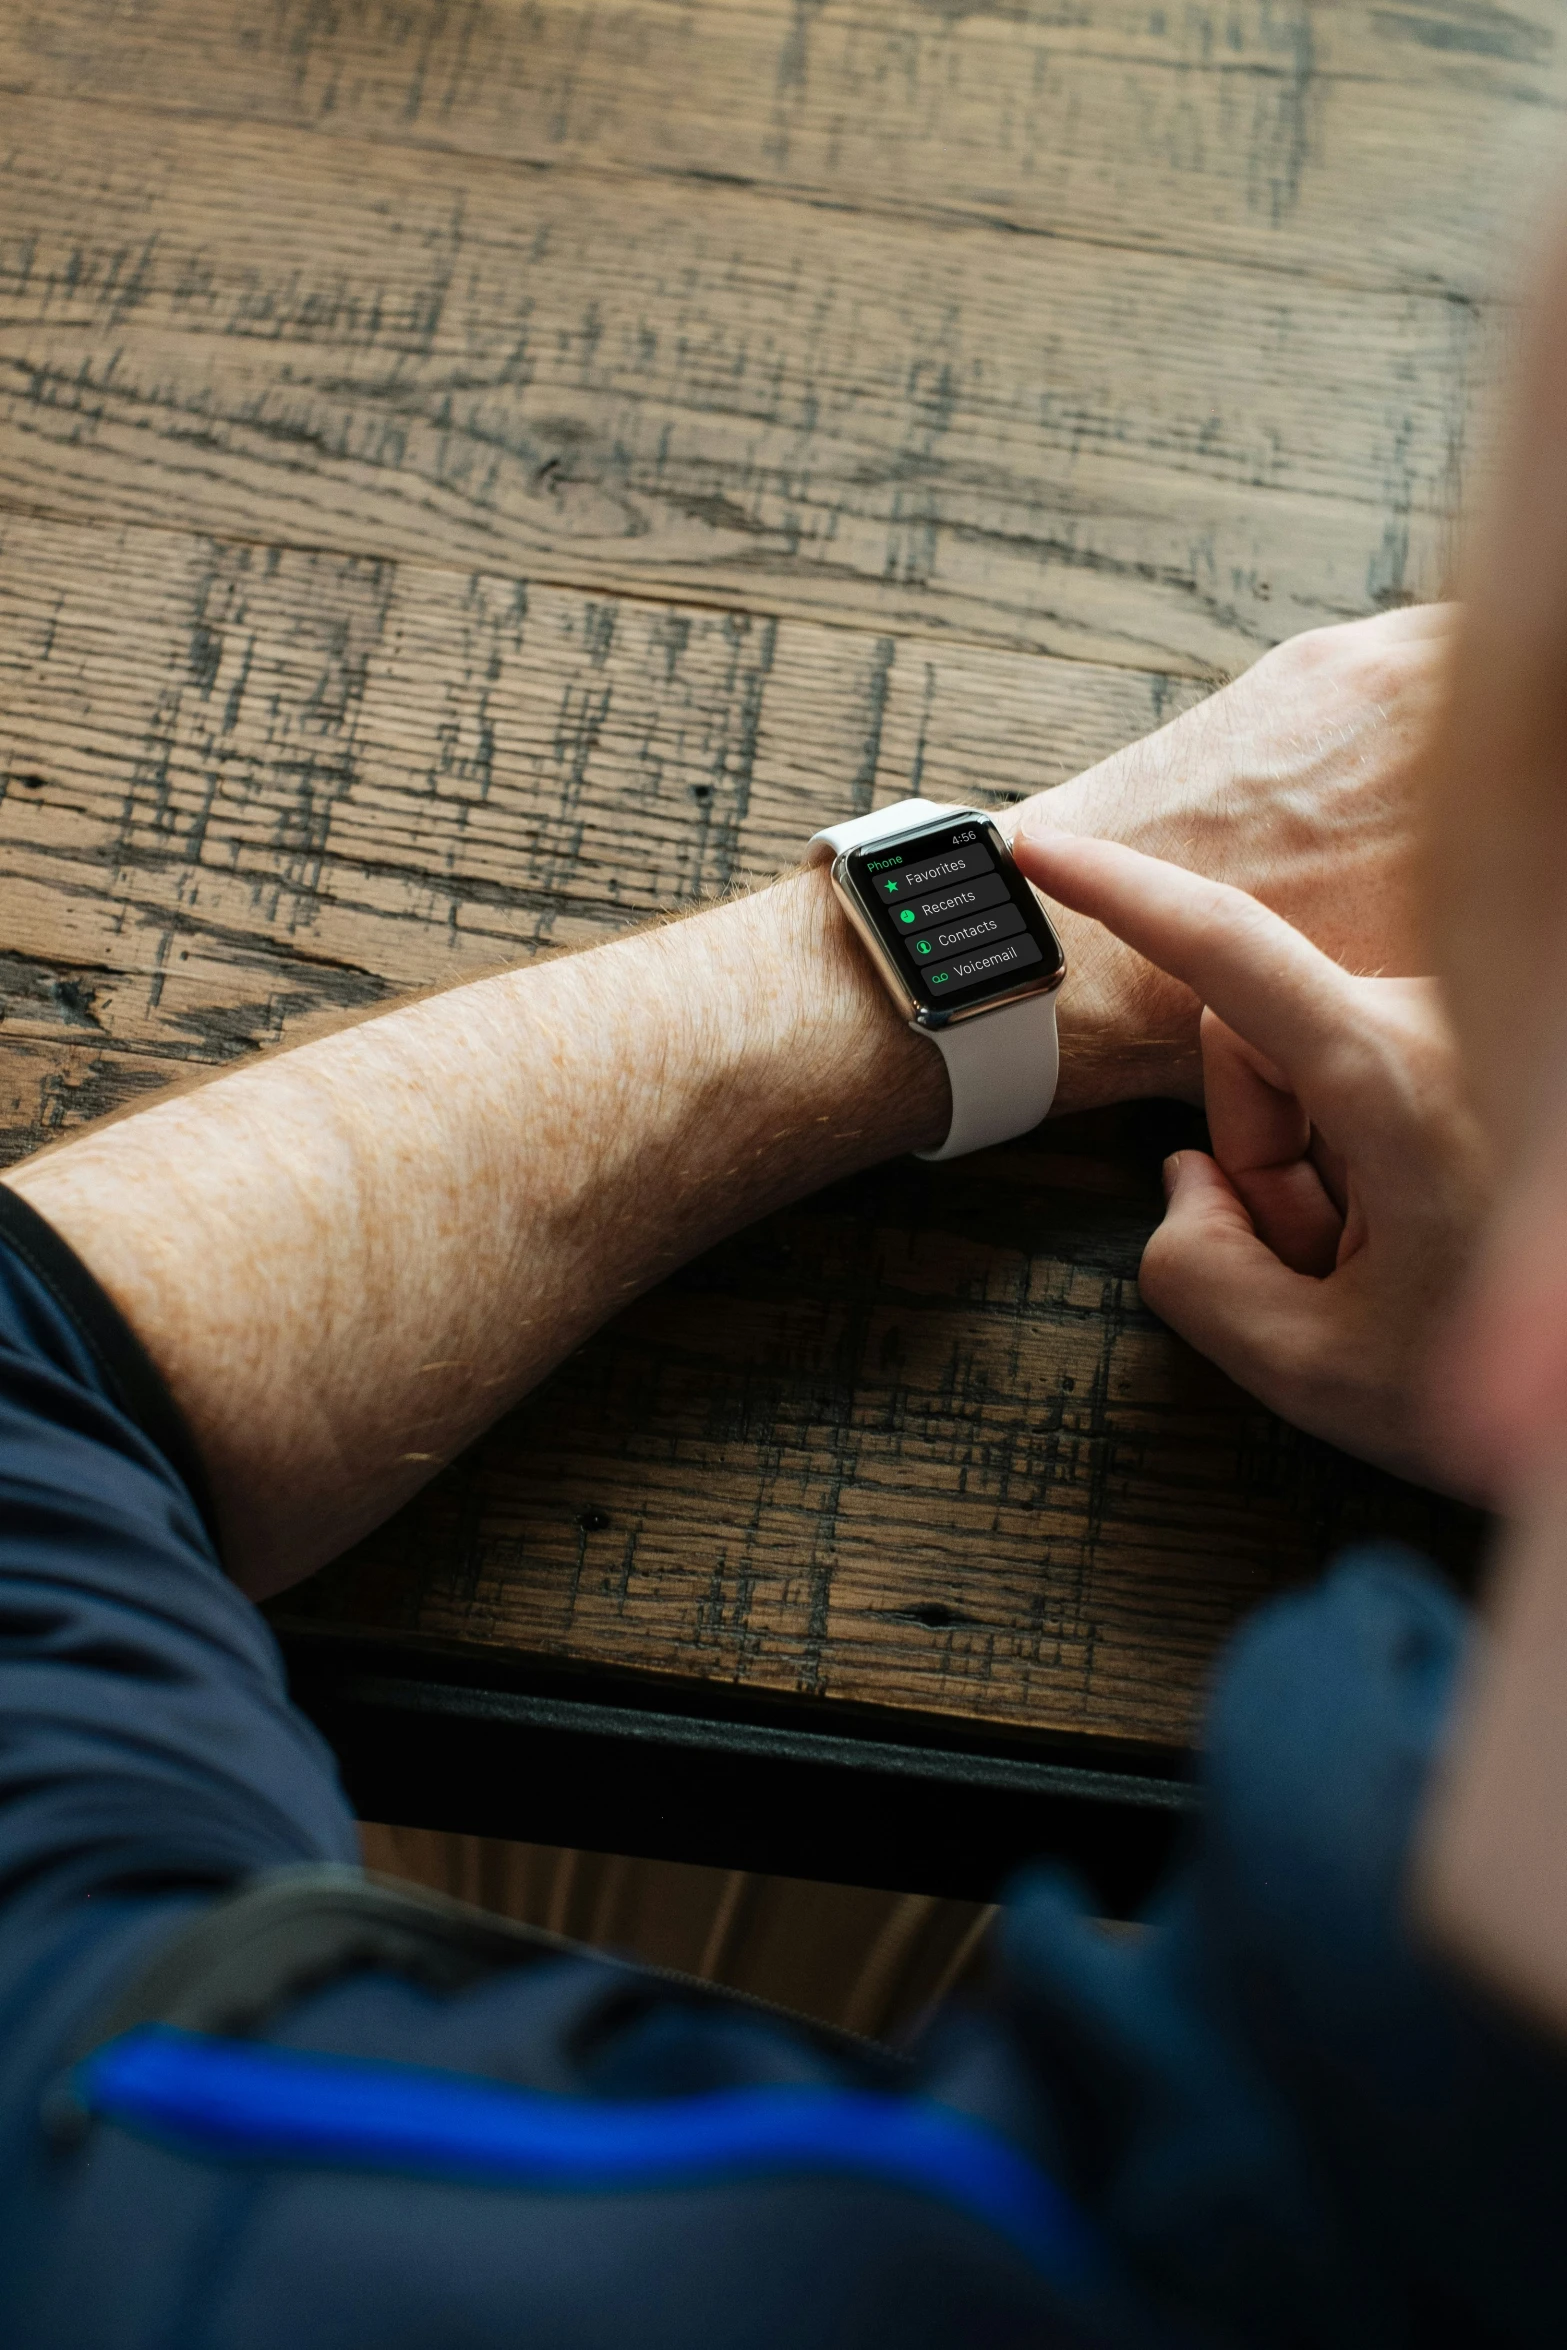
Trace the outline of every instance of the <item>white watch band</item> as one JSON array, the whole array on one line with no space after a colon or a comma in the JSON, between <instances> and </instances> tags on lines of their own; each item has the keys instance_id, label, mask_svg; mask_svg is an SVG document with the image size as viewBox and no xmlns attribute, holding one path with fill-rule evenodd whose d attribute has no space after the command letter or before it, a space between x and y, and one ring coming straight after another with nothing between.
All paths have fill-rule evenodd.
<instances>
[{"instance_id":1,"label":"white watch band","mask_svg":"<svg viewBox=\"0 0 1567 2350\"><path fill-rule=\"evenodd\" d=\"M915 1154L926 1160L942 1160L966 1154L1024 1133L1044 1119L1055 1096L1059 1059L1054 993L1034 996L938 1030L915 1027L941 1054L948 1070L952 1109L948 1134L940 1147ZM821 862L924 822L964 812L958 807L912 798L817 832L808 845L807 862Z\"/></svg>"}]
</instances>

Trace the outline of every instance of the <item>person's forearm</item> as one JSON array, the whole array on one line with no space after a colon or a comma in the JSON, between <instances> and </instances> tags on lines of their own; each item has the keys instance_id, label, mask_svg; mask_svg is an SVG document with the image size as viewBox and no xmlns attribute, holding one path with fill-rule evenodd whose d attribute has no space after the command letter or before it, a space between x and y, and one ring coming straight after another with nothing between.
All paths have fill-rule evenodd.
<instances>
[{"instance_id":1,"label":"person's forearm","mask_svg":"<svg viewBox=\"0 0 1567 2350\"><path fill-rule=\"evenodd\" d=\"M381 1518L623 1302L720 1236L838 1176L941 1136L949 1111L939 1055L902 1024L816 871L678 924L447 993L264 1061L56 1147L7 1177L64 1234L118 1302L166 1376L205 1456L234 1572L253 1590L303 1575ZM1366 942L1386 966L1398 926L1378 905L1402 874L1406 769L1443 623L1397 614L1283 649L1203 707L1049 796L1054 821L1208 867L1269 899L1338 953ZM1078 916L1060 916L1069 970L1061 996L1061 1110L1198 1084L1196 1000Z\"/></svg>"},{"instance_id":2,"label":"person's forearm","mask_svg":"<svg viewBox=\"0 0 1567 2350\"><path fill-rule=\"evenodd\" d=\"M148 1346L191 1426L212 1481L231 1571L258 1593L307 1573L379 1521L624 1302L724 1235L844 1174L940 1139L950 1113L944 1064L899 1019L818 872L610 945L460 987L249 1067L46 1153L6 1177L80 1252ZM1118 1027L1113 997L1126 972L1096 949L1064 1016L1061 1105L1070 1109L1157 1080Z\"/></svg>"},{"instance_id":3,"label":"person's forearm","mask_svg":"<svg viewBox=\"0 0 1567 2350\"><path fill-rule=\"evenodd\" d=\"M757 896L593 950L461 987L250 1067L15 1168L7 1178L76 1248L143 1338L191 1425L214 1487L230 1568L250 1590L273 1588L312 1569L375 1524L623 1302L727 1232L844 1173L941 1135L947 1084L938 1054L904 1028L852 942L819 875L793 877Z\"/></svg>"},{"instance_id":4,"label":"person's forearm","mask_svg":"<svg viewBox=\"0 0 1567 2350\"><path fill-rule=\"evenodd\" d=\"M603 947L455 989L237 1072L53 1150L7 1177L80 1253L145 1341L189 1422L210 1474L232 1572L257 1593L304 1575L374 1525L625 1301L725 1234L845 1173L941 1138L949 1111L941 1058L901 1023L818 873L790 877L763 893ZM1110 984L1103 972L1067 1020L1063 1097L1068 1106L1125 1077L1112 1050L1093 1050Z\"/></svg>"}]
</instances>

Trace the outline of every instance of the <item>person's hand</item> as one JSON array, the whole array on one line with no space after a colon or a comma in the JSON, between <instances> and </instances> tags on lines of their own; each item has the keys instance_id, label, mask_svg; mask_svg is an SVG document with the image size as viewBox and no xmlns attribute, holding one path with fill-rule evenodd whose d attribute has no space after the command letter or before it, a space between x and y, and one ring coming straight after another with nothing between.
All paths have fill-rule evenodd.
<instances>
[{"instance_id":1,"label":"person's hand","mask_svg":"<svg viewBox=\"0 0 1567 2350\"><path fill-rule=\"evenodd\" d=\"M1361 1456L1436 1487L1453 1483L1430 1427L1422 1362L1465 1268L1486 1195L1485 1153L1459 1087L1455 1050L1432 982L1353 977L1253 897L1114 844L1047 833L1037 819L1019 830L1013 850L1029 881L1127 943L1202 1003L1201 1051L1213 1155L1185 1150L1166 1165L1167 1212L1142 1258L1143 1297L1173 1328L1282 1417Z\"/></svg>"},{"instance_id":2,"label":"person's hand","mask_svg":"<svg viewBox=\"0 0 1567 2350\"><path fill-rule=\"evenodd\" d=\"M1413 913L1417 770L1456 620L1452 607L1430 605L1298 635L1267 654L1242 677L1170 724L1083 774L997 817L1004 832L1040 820L1059 832L1113 839L1245 889L1278 911L1338 961L1354 970L1406 975L1422 968ZM1064 1053L1058 1111L1148 1092L1200 1094L1196 1004L1187 990L1069 910L1059 916L1070 972L1060 1009Z\"/></svg>"}]
</instances>

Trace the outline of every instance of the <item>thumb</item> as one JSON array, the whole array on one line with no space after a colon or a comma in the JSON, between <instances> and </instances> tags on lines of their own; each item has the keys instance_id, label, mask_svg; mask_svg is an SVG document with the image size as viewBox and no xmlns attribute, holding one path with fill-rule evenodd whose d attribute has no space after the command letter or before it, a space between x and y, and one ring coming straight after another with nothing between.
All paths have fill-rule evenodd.
<instances>
[{"instance_id":1,"label":"thumb","mask_svg":"<svg viewBox=\"0 0 1567 2350\"><path fill-rule=\"evenodd\" d=\"M1246 1207L1215 1160L1190 1149L1165 1162L1166 1215L1145 1248L1138 1281L1144 1301L1181 1336L1255 1396L1286 1417L1299 1418L1302 1392L1321 1326L1323 1284L1289 1269L1256 1234Z\"/></svg>"}]
</instances>

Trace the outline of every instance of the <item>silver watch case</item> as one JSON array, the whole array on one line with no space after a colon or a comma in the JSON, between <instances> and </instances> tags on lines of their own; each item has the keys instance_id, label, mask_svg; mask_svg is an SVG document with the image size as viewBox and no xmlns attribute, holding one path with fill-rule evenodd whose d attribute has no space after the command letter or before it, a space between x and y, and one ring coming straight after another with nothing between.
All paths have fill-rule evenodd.
<instances>
[{"instance_id":1,"label":"silver watch case","mask_svg":"<svg viewBox=\"0 0 1567 2350\"><path fill-rule=\"evenodd\" d=\"M975 1005L949 1010L920 1002L891 949L862 908L847 880L850 851L840 851L831 862L830 879L834 893L864 946L879 977L911 1027L934 1031L979 1018L1029 998L1056 993L1066 976L1064 948L1060 967L1048 976L1021 982L1013 989ZM980 809L959 808L874 844L878 848L917 842L927 832L940 832L959 822L972 821L980 825L993 852L1012 863L1010 849L991 817ZM1046 913L1044 917L1059 945L1059 936Z\"/></svg>"}]
</instances>

